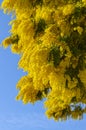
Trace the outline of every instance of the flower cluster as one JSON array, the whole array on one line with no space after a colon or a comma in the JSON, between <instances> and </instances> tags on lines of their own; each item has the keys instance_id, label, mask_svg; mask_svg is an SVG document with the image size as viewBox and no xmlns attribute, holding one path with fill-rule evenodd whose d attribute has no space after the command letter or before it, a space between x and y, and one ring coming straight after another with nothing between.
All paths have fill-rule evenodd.
<instances>
[{"instance_id":1,"label":"flower cluster","mask_svg":"<svg viewBox=\"0 0 86 130\"><path fill-rule=\"evenodd\" d=\"M19 92L17 98L18 100L22 100L25 103L33 103L46 97L45 106L47 109L46 113L50 119L52 116L56 120L64 120L70 117L77 119L81 119L86 110L85 106L86 102L86 0L28 0L3 0L2 7L6 13L12 13L16 18L10 22L11 26L12 26L11 31L11 35L2 42L3 46L6 47L10 45L13 53L17 53L21 56L20 60L18 64L19 68L23 68L24 71L28 72L28 74L20 79L17 85Z\"/></svg>"}]
</instances>

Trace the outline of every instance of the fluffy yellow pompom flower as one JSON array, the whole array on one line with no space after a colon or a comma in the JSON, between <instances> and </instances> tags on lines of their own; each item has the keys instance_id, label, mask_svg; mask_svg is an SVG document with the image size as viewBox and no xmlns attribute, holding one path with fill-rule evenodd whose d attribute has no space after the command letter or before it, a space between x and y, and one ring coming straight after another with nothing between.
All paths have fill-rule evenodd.
<instances>
[{"instance_id":1,"label":"fluffy yellow pompom flower","mask_svg":"<svg viewBox=\"0 0 86 130\"><path fill-rule=\"evenodd\" d=\"M10 37L8 37L3 41L2 45L6 48L11 44L12 44L12 41Z\"/></svg>"},{"instance_id":2,"label":"fluffy yellow pompom flower","mask_svg":"<svg viewBox=\"0 0 86 130\"><path fill-rule=\"evenodd\" d=\"M74 9L74 4L68 4L64 6L63 7L63 15L66 15L64 16L69 15L72 13L73 13Z\"/></svg>"}]
</instances>

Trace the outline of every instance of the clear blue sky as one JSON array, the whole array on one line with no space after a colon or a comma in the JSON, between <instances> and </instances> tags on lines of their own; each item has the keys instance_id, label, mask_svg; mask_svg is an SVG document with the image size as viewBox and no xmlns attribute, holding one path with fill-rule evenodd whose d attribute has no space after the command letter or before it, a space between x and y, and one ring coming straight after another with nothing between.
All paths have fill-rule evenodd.
<instances>
[{"instance_id":1,"label":"clear blue sky","mask_svg":"<svg viewBox=\"0 0 86 130\"><path fill-rule=\"evenodd\" d=\"M4 49L0 47L0 130L86 130L86 116L85 114L83 120L76 121L71 119L67 121L61 122L56 122L53 120L48 120L46 116L44 115L45 111L43 107L43 100L42 102L38 102L34 105L29 104L25 105L20 101L16 101L15 98L18 92L16 89L16 84L17 82L21 77L22 76L26 74L21 70L16 69L18 68L17 64L19 59L19 56L11 53L10 48L6 49ZM8 26L8 24L11 19L11 17L7 15L4 15L2 11L0 11L0 44L4 38L8 36L9 36L9 32L10 26ZM0 4L2 1L3 0L0 0Z\"/></svg>"}]
</instances>

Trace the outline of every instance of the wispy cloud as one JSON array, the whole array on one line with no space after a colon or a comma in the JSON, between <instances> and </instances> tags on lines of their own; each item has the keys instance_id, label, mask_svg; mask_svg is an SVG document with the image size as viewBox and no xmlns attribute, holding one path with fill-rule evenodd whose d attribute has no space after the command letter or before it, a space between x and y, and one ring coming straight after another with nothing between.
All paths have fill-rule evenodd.
<instances>
[{"instance_id":1,"label":"wispy cloud","mask_svg":"<svg viewBox=\"0 0 86 130\"><path fill-rule=\"evenodd\" d=\"M75 121L71 120L64 122L56 122L52 120L47 119L47 117L43 114L45 113L32 112L27 114L25 113L13 113L15 114L10 113L6 115L5 115L2 117L0 117L0 129L3 130L54 130L52 129L57 130L57 129L60 130L64 130L62 129L66 130L70 129L71 130L75 128L75 124L77 124L76 130L81 130L81 127L79 126L83 126L83 130L85 130L84 127L85 129L85 125L84 125L86 121L86 118L83 119L85 120L79 121Z\"/></svg>"},{"instance_id":2,"label":"wispy cloud","mask_svg":"<svg viewBox=\"0 0 86 130\"><path fill-rule=\"evenodd\" d=\"M5 123L3 124L14 127L15 126L18 128L26 127L31 128L38 128L42 129L40 128L44 129L49 128L49 126L47 122L47 117L46 119L45 115L38 113L34 113L36 112L29 114L26 115L22 114L21 115L15 114L17 115L10 114L9 116L5 116L0 118L0 124L3 123L1 124Z\"/></svg>"},{"instance_id":3,"label":"wispy cloud","mask_svg":"<svg viewBox=\"0 0 86 130\"><path fill-rule=\"evenodd\" d=\"M69 130L75 129L75 125L77 126L76 129L77 130L81 130L81 127L80 126L84 127L83 128L83 130L85 130L86 125L85 127L86 118L84 118L84 120L79 121L75 121L71 120L64 122L56 122L52 120L47 119L47 118L44 114L39 112L40 113L33 112L28 114L23 113L25 114L19 113L20 114L16 113L12 114L12 113L5 115L2 117L0 117L0 129L3 130L54 130L52 129L57 130L57 129L60 130L64 130L62 129L66 130L71 129Z\"/></svg>"}]
</instances>

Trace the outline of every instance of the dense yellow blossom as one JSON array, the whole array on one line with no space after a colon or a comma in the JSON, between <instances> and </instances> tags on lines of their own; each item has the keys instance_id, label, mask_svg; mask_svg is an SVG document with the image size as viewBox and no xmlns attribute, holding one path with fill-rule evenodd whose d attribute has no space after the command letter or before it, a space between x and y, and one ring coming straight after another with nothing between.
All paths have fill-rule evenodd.
<instances>
[{"instance_id":1,"label":"dense yellow blossom","mask_svg":"<svg viewBox=\"0 0 86 130\"><path fill-rule=\"evenodd\" d=\"M4 12L13 14L14 18L10 23L11 27L12 27L10 31L11 35L5 39L2 43L3 47L8 47L10 44L12 52L20 55L20 59L18 65L18 66L28 73L28 74L20 79L17 85L17 89L19 89L19 92L17 96L17 100L21 100L25 103L33 103L46 97L45 105L46 109L46 113L49 118L53 118L56 120L65 120L70 117L76 119L81 119L84 113L86 113L86 106L85 108L86 100L86 0L31 0L3 0L2 5L1 5L4 10Z\"/></svg>"},{"instance_id":2,"label":"dense yellow blossom","mask_svg":"<svg viewBox=\"0 0 86 130\"><path fill-rule=\"evenodd\" d=\"M8 37L3 41L3 45L6 49L12 42L12 41L10 37Z\"/></svg>"},{"instance_id":3,"label":"dense yellow blossom","mask_svg":"<svg viewBox=\"0 0 86 130\"><path fill-rule=\"evenodd\" d=\"M71 15L69 14L73 13L74 9L74 4L70 4L63 6L63 15Z\"/></svg>"}]
</instances>

